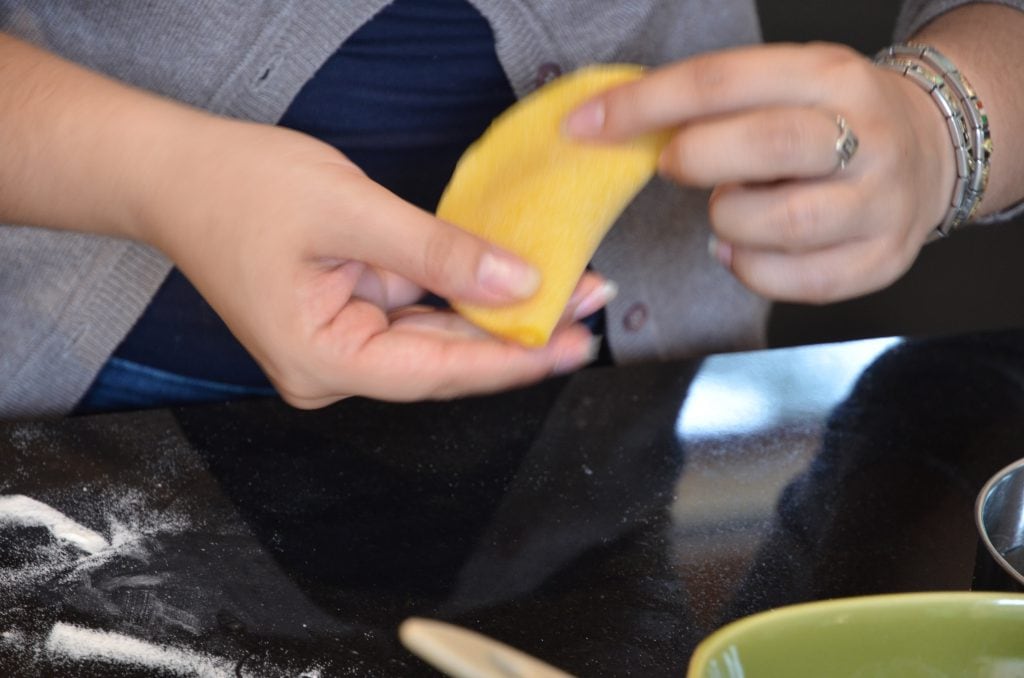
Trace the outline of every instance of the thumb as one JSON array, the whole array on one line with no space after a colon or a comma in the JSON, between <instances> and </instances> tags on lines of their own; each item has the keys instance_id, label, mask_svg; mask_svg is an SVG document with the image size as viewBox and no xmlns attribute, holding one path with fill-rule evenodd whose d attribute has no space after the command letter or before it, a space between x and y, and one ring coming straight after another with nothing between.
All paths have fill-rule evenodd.
<instances>
[{"instance_id":1,"label":"thumb","mask_svg":"<svg viewBox=\"0 0 1024 678\"><path fill-rule=\"evenodd\" d=\"M348 258L364 261L402 276L441 296L461 301L493 305L505 304L531 297L539 287L542 277L537 269L520 258L402 200L378 184L366 179L357 187L358 223L353 223L351 212L345 220L351 227L335 234L336 242L330 243Z\"/></svg>"}]
</instances>

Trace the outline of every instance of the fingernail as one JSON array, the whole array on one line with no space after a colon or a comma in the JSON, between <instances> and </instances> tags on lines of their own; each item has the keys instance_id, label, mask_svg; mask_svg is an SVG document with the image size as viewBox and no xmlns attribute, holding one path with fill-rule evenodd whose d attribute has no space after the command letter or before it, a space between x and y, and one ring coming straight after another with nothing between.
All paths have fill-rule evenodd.
<instances>
[{"instance_id":1,"label":"fingernail","mask_svg":"<svg viewBox=\"0 0 1024 678\"><path fill-rule=\"evenodd\" d=\"M605 107L603 101L595 100L587 103L573 111L565 121L564 128L568 136L583 137L595 136L602 131L605 120Z\"/></svg>"},{"instance_id":2,"label":"fingernail","mask_svg":"<svg viewBox=\"0 0 1024 678\"><path fill-rule=\"evenodd\" d=\"M480 259L477 274L477 281L482 287L491 292L503 296L510 296L516 298L526 298L534 294L540 286L541 278L540 273L533 267L508 255L491 251L483 254Z\"/></svg>"},{"instance_id":3,"label":"fingernail","mask_svg":"<svg viewBox=\"0 0 1024 678\"><path fill-rule=\"evenodd\" d=\"M572 316L573 320L579 320L588 316L594 313L608 304L617 296L619 289L618 285L614 282L610 280L606 280L581 300L573 311Z\"/></svg>"},{"instance_id":4,"label":"fingernail","mask_svg":"<svg viewBox=\"0 0 1024 678\"><path fill-rule=\"evenodd\" d=\"M714 258L724 267L731 270L733 249L731 245L721 241L712 234L708 240L708 250L710 255Z\"/></svg>"},{"instance_id":5,"label":"fingernail","mask_svg":"<svg viewBox=\"0 0 1024 678\"><path fill-rule=\"evenodd\" d=\"M570 373L579 369L595 361L599 355L603 339L603 335L593 335L589 339L584 352L582 355L567 355L564 352L558 357L552 370L553 375L562 375Z\"/></svg>"}]
</instances>

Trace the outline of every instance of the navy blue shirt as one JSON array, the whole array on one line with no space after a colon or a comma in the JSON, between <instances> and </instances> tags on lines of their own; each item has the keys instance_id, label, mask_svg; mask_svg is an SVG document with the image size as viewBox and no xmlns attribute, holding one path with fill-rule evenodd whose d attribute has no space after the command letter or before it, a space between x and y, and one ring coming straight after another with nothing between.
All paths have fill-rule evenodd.
<instances>
[{"instance_id":1,"label":"navy blue shirt","mask_svg":"<svg viewBox=\"0 0 1024 678\"><path fill-rule=\"evenodd\" d=\"M313 135L339 149L375 180L408 201L433 212L460 155L515 98L495 51L493 34L487 21L465 0L396 0L349 38L300 91L278 124ZM268 385L261 369L182 274L174 268L136 325L115 352L117 357L187 376L246 386Z\"/></svg>"}]
</instances>

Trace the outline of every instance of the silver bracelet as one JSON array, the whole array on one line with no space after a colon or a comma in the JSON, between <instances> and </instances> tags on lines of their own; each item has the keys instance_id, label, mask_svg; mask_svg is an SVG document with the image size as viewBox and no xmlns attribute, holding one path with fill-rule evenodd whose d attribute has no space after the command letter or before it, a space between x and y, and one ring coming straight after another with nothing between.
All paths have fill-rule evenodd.
<instances>
[{"instance_id":1,"label":"silver bracelet","mask_svg":"<svg viewBox=\"0 0 1024 678\"><path fill-rule=\"evenodd\" d=\"M945 117L953 144L957 171L957 177L950 206L944 219L936 229L936 235L944 236L974 217L987 186L992 145L987 117L983 105L966 79L946 57L930 46L906 43L891 46L876 54L875 63L903 74L929 93Z\"/></svg>"},{"instance_id":2,"label":"silver bracelet","mask_svg":"<svg viewBox=\"0 0 1024 678\"><path fill-rule=\"evenodd\" d=\"M961 101L961 107L970 125L971 134L969 138L973 154L977 162L983 166L984 172L978 172L973 179L971 190L982 195L987 185L989 160L992 148L987 114L981 101L967 79L949 59L932 47L914 43L892 45L889 49L891 53L918 59L939 72Z\"/></svg>"},{"instance_id":3,"label":"silver bracelet","mask_svg":"<svg viewBox=\"0 0 1024 678\"><path fill-rule=\"evenodd\" d=\"M950 205L943 220L936 228L938 235L945 236L965 221L970 201L967 191L971 174L971 160L968 148L966 128L960 107L950 94L942 78L926 70L919 65L910 61L888 58L876 59L877 65L893 70L907 77L929 93L944 116L951 139L955 158L957 175Z\"/></svg>"}]
</instances>

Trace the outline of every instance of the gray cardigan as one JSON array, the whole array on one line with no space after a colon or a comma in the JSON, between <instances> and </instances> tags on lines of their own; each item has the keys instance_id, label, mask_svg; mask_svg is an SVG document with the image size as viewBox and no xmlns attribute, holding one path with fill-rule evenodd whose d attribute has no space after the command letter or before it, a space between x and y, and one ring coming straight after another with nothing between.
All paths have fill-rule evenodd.
<instances>
[{"instance_id":1,"label":"gray cardigan","mask_svg":"<svg viewBox=\"0 0 1024 678\"><path fill-rule=\"evenodd\" d=\"M136 85L224 115L270 123L277 122L298 90L349 35L387 4L386 0L165 0L161 2L73 2L69 0L0 0L0 27L80 63ZM0 226L0 418L58 415L72 408L115 348L137 320L172 264L151 248L123 240L25 227ZM620 284L621 293L608 310L608 338L619 361L657 359L760 346L768 304L743 289L706 254L706 195L654 181L621 218L595 258L598 269ZM593 62L624 61L654 65L703 51L759 41L759 28L753 0L472 0L494 28L498 56L519 97L553 76ZM967 0L912 0L904 5L899 32L906 34L940 12Z\"/></svg>"}]
</instances>

